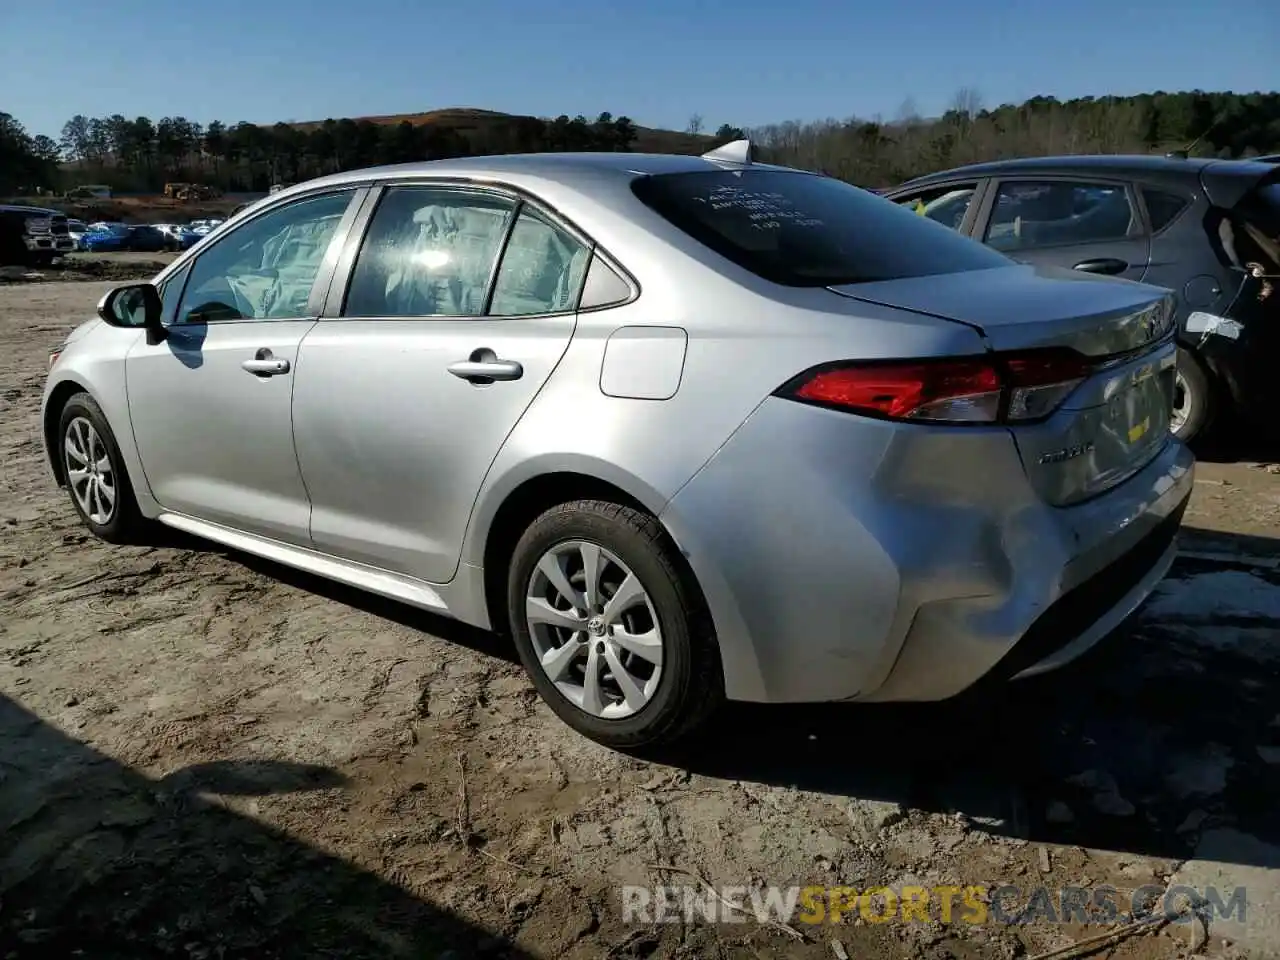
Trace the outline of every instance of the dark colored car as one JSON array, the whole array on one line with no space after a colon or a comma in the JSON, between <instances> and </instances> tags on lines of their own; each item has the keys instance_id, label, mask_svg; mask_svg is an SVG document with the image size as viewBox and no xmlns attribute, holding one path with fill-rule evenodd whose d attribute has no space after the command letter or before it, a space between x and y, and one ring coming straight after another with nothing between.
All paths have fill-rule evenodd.
<instances>
[{"instance_id":1,"label":"dark colored car","mask_svg":"<svg viewBox=\"0 0 1280 960\"><path fill-rule=\"evenodd\" d=\"M999 161L959 168L912 180L885 193L886 197L1022 261L1135 280L1169 288L1178 295L1178 377L1172 428L1180 438L1191 441L1228 409L1275 429L1275 411L1280 408L1280 379L1275 372L1280 349L1280 166L1260 161L1142 156L1070 156Z\"/></svg>"},{"instance_id":2,"label":"dark colored car","mask_svg":"<svg viewBox=\"0 0 1280 960\"><path fill-rule=\"evenodd\" d=\"M44 208L16 205L0 205L0 265L47 266L57 257L66 255L74 250L76 245L69 232L67 217L59 211Z\"/></svg>"},{"instance_id":3,"label":"dark colored car","mask_svg":"<svg viewBox=\"0 0 1280 960\"><path fill-rule=\"evenodd\" d=\"M130 231L129 225L117 223L96 224L81 240L81 247L86 251L99 253L106 252L116 252L128 249L127 243Z\"/></svg>"},{"instance_id":4,"label":"dark colored car","mask_svg":"<svg viewBox=\"0 0 1280 960\"><path fill-rule=\"evenodd\" d=\"M127 236L124 239L123 249L141 252L157 252L167 250L172 246L172 239L157 227L148 225L130 226Z\"/></svg>"}]
</instances>

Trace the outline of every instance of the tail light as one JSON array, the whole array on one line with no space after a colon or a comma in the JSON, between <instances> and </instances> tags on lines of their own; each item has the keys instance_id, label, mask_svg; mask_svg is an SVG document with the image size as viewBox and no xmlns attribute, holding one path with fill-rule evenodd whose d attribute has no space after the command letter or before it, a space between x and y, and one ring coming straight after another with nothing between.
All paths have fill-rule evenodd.
<instances>
[{"instance_id":1,"label":"tail light","mask_svg":"<svg viewBox=\"0 0 1280 960\"><path fill-rule=\"evenodd\" d=\"M1089 358L1064 347L1012 353L909 361L840 362L813 368L781 387L777 395L804 402L888 420L967 424L1027 423L1043 420L1054 413L1093 369Z\"/></svg>"}]
</instances>

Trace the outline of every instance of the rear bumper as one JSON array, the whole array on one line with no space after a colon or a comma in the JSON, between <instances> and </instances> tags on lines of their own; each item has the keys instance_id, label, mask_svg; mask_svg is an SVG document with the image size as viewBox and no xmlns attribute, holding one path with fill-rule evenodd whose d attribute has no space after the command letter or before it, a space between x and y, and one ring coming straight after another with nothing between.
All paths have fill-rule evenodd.
<instances>
[{"instance_id":1,"label":"rear bumper","mask_svg":"<svg viewBox=\"0 0 1280 960\"><path fill-rule=\"evenodd\" d=\"M1050 507L1033 491L1010 434L1002 429L955 429L893 425L769 399L670 503L661 517L687 556L708 601L720 641L727 693L733 699L778 702L846 700L929 701L951 698L983 680L1027 675L1065 663L1114 629L1155 588L1173 557L1173 538L1192 485L1194 460L1184 446L1172 441L1143 469L1118 487L1074 507Z\"/></svg>"}]
</instances>

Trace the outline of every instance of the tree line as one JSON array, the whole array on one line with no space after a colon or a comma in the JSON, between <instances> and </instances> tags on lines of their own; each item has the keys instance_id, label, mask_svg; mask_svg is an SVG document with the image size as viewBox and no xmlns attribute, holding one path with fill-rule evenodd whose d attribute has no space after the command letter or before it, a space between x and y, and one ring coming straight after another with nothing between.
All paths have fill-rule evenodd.
<instances>
[{"instance_id":1,"label":"tree line","mask_svg":"<svg viewBox=\"0 0 1280 960\"><path fill-rule=\"evenodd\" d=\"M1045 95L987 110L977 90L959 90L943 116L924 120L909 99L892 119L877 118L779 123L750 131L761 155L774 162L823 172L865 186L889 186L923 174L967 164L1014 157L1071 154L1163 153L1182 150L1193 156L1240 158L1280 152L1280 92L1234 93L1158 92L1127 97L1089 97L1062 101Z\"/></svg>"},{"instance_id":2,"label":"tree line","mask_svg":"<svg viewBox=\"0 0 1280 960\"><path fill-rule=\"evenodd\" d=\"M23 186L65 188L80 183L106 183L122 191L156 191L170 181L195 181L234 191L264 191L272 185L375 164L497 153L635 149L641 131L629 117L602 113L594 120L564 115L550 119L474 111L444 111L425 122L376 123L368 119L331 119L312 124L197 123L181 116L160 119L74 116L63 127L60 140L27 133L15 118L0 112L0 190L8 192ZM942 116L924 119L909 100L891 117L780 123L745 130L727 124L704 134L702 117L694 113L685 134L647 130L644 148L697 153L723 142L749 134L761 159L820 171L867 186L885 186L928 172L965 163L1016 156L1085 153L1158 152L1186 148L1190 154L1237 157L1280 151L1280 92L1218 93L1198 91L1058 100L1044 95L987 110L976 90L961 90Z\"/></svg>"}]
</instances>

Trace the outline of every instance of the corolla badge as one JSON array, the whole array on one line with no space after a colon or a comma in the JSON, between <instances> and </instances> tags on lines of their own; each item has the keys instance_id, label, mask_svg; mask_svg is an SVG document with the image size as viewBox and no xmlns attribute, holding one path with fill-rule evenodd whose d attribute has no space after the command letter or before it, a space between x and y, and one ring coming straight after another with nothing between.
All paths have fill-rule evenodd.
<instances>
[{"instance_id":1,"label":"corolla badge","mask_svg":"<svg viewBox=\"0 0 1280 960\"><path fill-rule=\"evenodd\" d=\"M1046 453L1039 457L1038 462L1040 465L1061 463L1092 452L1095 447L1092 441L1073 445L1059 450Z\"/></svg>"}]
</instances>

